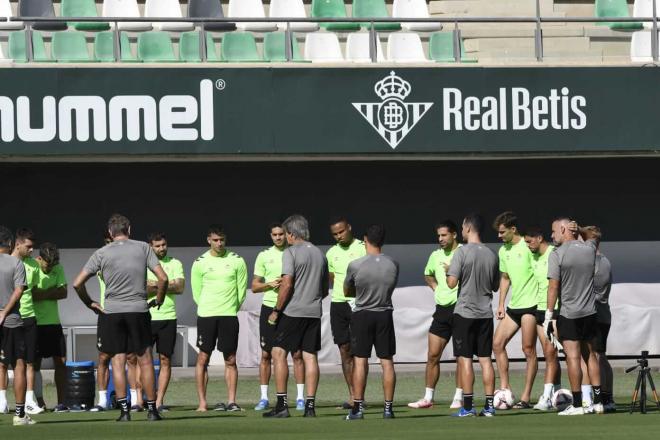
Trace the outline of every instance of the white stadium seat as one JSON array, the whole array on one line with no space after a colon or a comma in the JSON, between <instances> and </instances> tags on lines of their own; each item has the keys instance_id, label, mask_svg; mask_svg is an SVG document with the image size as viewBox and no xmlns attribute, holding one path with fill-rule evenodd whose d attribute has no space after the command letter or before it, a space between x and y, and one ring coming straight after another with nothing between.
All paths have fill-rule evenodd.
<instances>
[{"instance_id":1,"label":"white stadium seat","mask_svg":"<svg viewBox=\"0 0 660 440\"><path fill-rule=\"evenodd\" d=\"M102 13L102 17L141 17L137 2L137 0L104 0L103 4ZM130 31L144 31L153 29L151 23L145 22L125 22L118 24L119 29ZM110 24L114 29L114 23Z\"/></svg>"},{"instance_id":2,"label":"white stadium seat","mask_svg":"<svg viewBox=\"0 0 660 440\"><path fill-rule=\"evenodd\" d=\"M180 5L178 0L146 0L144 17L171 18L183 18L183 16ZM194 24L183 22L170 22L166 23L163 22L159 23L153 23L153 28L162 31L189 31L194 28Z\"/></svg>"},{"instance_id":3,"label":"white stadium seat","mask_svg":"<svg viewBox=\"0 0 660 440\"><path fill-rule=\"evenodd\" d=\"M653 0L635 0L633 8L633 17L653 17ZM656 6L656 16L660 17L660 0L655 0ZM644 22L643 24L645 28L650 29L653 27L652 22Z\"/></svg>"},{"instance_id":4,"label":"white stadium seat","mask_svg":"<svg viewBox=\"0 0 660 440\"><path fill-rule=\"evenodd\" d=\"M348 35L346 46L346 59L349 61L361 63L367 63L371 62L370 51L370 33L366 32L362 32L358 33L352 33ZM379 37L377 37L377 62L384 62L385 60L381 43Z\"/></svg>"},{"instance_id":5,"label":"white stadium seat","mask_svg":"<svg viewBox=\"0 0 660 440\"><path fill-rule=\"evenodd\" d=\"M244 18L257 17L265 17L265 12L261 0L230 0L228 8L228 17ZM241 23L235 23L238 29L247 31L264 32L268 32L277 30L277 23L257 22L243 22Z\"/></svg>"},{"instance_id":6,"label":"white stadium seat","mask_svg":"<svg viewBox=\"0 0 660 440\"><path fill-rule=\"evenodd\" d=\"M307 18L305 7L302 0L271 0L269 14L271 18L287 17L294 18ZM316 32L319 28L318 23L291 23L290 27L292 31L303 32ZM286 23L280 23L277 27L281 30L286 30Z\"/></svg>"},{"instance_id":7,"label":"white stadium seat","mask_svg":"<svg viewBox=\"0 0 660 440\"><path fill-rule=\"evenodd\" d=\"M428 7L425 0L394 0L392 11L392 16L395 18L430 18ZM425 32L431 32L440 30L443 26L439 23L402 23L403 30Z\"/></svg>"},{"instance_id":8,"label":"white stadium seat","mask_svg":"<svg viewBox=\"0 0 660 440\"><path fill-rule=\"evenodd\" d=\"M430 62L426 57L420 36L417 33L401 32L391 33L388 38L387 59L390 61L400 63L419 63Z\"/></svg>"},{"instance_id":9,"label":"white stadium seat","mask_svg":"<svg viewBox=\"0 0 660 440\"><path fill-rule=\"evenodd\" d=\"M630 56L632 62L641 63L653 62L651 47L651 39L652 31L645 30L643 31L638 31L633 33L631 41Z\"/></svg>"},{"instance_id":10,"label":"white stadium seat","mask_svg":"<svg viewBox=\"0 0 660 440\"><path fill-rule=\"evenodd\" d=\"M330 63L343 62L344 60L338 38L336 34L329 32L314 32L306 35L304 56L306 60L314 62L326 62Z\"/></svg>"},{"instance_id":11,"label":"white stadium seat","mask_svg":"<svg viewBox=\"0 0 660 440\"><path fill-rule=\"evenodd\" d=\"M0 17L11 17L16 16L12 11L11 4L9 0L0 0ZM14 30L23 29L24 25L23 22L13 21L9 21L5 22L0 22L0 30Z\"/></svg>"}]
</instances>

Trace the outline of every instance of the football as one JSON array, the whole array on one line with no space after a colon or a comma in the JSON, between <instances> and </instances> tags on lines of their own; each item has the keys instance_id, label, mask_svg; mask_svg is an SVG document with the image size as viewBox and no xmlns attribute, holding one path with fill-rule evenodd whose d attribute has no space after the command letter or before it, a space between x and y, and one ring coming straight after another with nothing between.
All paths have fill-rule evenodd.
<instances>
[{"instance_id":1,"label":"football","mask_svg":"<svg viewBox=\"0 0 660 440\"><path fill-rule=\"evenodd\" d=\"M560 389L555 392L552 397L552 403L553 407L557 409L558 411L562 411L566 408L573 403L572 393L566 389Z\"/></svg>"},{"instance_id":2,"label":"football","mask_svg":"<svg viewBox=\"0 0 660 440\"><path fill-rule=\"evenodd\" d=\"M514 395L510 389L500 389L495 392L494 399L494 407L498 410L502 410L511 409L514 403L515 399Z\"/></svg>"}]
</instances>

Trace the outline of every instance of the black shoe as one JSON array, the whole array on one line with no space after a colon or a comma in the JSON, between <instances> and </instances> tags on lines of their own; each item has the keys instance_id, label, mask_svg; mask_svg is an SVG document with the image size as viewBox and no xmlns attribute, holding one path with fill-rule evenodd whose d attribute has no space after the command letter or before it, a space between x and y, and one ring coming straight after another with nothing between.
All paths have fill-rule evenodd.
<instances>
[{"instance_id":1,"label":"black shoe","mask_svg":"<svg viewBox=\"0 0 660 440\"><path fill-rule=\"evenodd\" d=\"M383 414L383 418L386 419L394 419L395 417L394 412L392 411L384 411Z\"/></svg>"},{"instance_id":2,"label":"black shoe","mask_svg":"<svg viewBox=\"0 0 660 440\"><path fill-rule=\"evenodd\" d=\"M229 403L226 407L226 411L229 412L239 412L243 411L241 407L235 403L233 402L231 403Z\"/></svg>"},{"instance_id":3,"label":"black shoe","mask_svg":"<svg viewBox=\"0 0 660 440\"><path fill-rule=\"evenodd\" d=\"M262 414L262 417L267 418L286 418L290 417L289 410L288 412L288 407L284 407L283 409L279 409L275 408L270 411L266 412Z\"/></svg>"},{"instance_id":4,"label":"black shoe","mask_svg":"<svg viewBox=\"0 0 660 440\"><path fill-rule=\"evenodd\" d=\"M311 407L313 408L305 408L304 414L303 417L316 417L315 408Z\"/></svg>"},{"instance_id":5,"label":"black shoe","mask_svg":"<svg viewBox=\"0 0 660 440\"><path fill-rule=\"evenodd\" d=\"M147 416L147 420L150 421L158 421L162 420L162 418L158 412L159 411L149 411Z\"/></svg>"},{"instance_id":6,"label":"black shoe","mask_svg":"<svg viewBox=\"0 0 660 440\"><path fill-rule=\"evenodd\" d=\"M227 406L223 403L219 403L214 407L214 411L223 411L221 412L227 411Z\"/></svg>"},{"instance_id":7,"label":"black shoe","mask_svg":"<svg viewBox=\"0 0 660 440\"><path fill-rule=\"evenodd\" d=\"M121 412L120 416L115 420L118 422L129 422L131 421L131 417L130 412Z\"/></svg>"}]
</instances>

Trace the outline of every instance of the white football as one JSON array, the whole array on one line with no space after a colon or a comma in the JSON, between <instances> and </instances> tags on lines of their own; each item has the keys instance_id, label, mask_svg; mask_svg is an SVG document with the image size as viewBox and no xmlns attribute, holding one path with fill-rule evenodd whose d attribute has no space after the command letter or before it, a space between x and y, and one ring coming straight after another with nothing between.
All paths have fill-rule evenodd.
<instances>
[{"instance_id":1,"label":"white football","mask_svg":"<svg viewBox=\"0 0 660 440\"><path fill-rule=\"evenodd\" d=\"M500 389L495 392L494 399L494 407L498 410L504 410L511 409L514 403L515 399L514 395L510 389Z\"/></svg>"},{"instance_id":2,"label":"white football","mask_svg":"<svg viewBox=\"0 0 660 440\"><path fill-rule=\"evenodd\" d=\"M553 407L559 411L563 411L565 409L570 405L572 405L573 401L572 393L566 389L561 389L556 391L553 395L551 399Z\"/></svg>"}]
</instances>

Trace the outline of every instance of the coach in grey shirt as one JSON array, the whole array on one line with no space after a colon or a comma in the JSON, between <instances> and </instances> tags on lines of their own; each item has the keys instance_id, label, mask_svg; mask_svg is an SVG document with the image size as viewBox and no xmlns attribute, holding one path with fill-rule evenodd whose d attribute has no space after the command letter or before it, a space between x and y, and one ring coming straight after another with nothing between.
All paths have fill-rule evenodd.
<instances>
[{"instance_id":1,"label":"coach in grey shirt","mask_svg":"<svg viewBox=\"0 0 660 440\"><path fill-rule=\"evenodd\" d=\"M0 325L7 328L14 328L22 326L22 320L19 313L20 303L20 297L26 285L26 277L25 268L22 262L17 258L1 251L9 248L0 248ZM21 294L17 294L18 290L21 290Z\"/></svg>"},{"instance_id":2,"label":"coach in grey shirt","mask_svg":"<svg viewBox=\"0 0 660 440\"><path fill-rule=\"evenodd\" d=\"M277 406L272 410L262 415L268 418L280 418L289 417L287 397L288 366L287 359L288 353L302 350L306 372L306 388L307 394L304 417L315 417L315 396L318 384L319 373L317 354L321 347L321 318L322 312L321 301L328 293L328 281L327 260L321 251L309 241L309 226L307 220L299 215L292 215L283 222L283 226L289 246L284 252L282 263L282 279L279 290L277 303L268 319L269 324L277 326L274 335L272 354L277 392Z\"/></svg>"}]
</instances>

